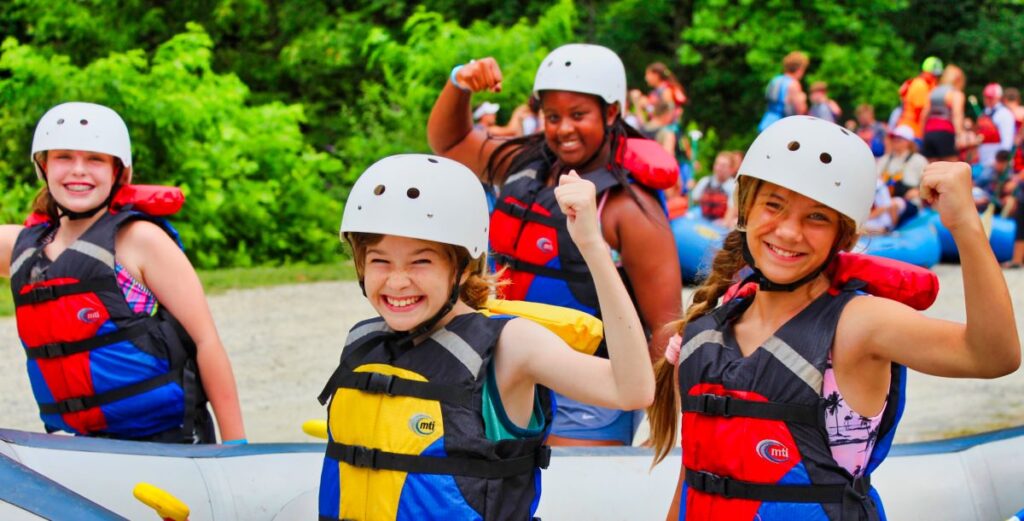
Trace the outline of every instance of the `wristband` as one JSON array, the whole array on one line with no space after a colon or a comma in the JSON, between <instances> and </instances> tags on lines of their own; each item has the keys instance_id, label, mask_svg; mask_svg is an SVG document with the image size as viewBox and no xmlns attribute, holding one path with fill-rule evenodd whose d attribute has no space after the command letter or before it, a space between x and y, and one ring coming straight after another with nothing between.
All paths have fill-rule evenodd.
<instances>
[{"instance_id":1,"label":"wristband","mask_svg":"<svg viewBox=\"0 0 1024 521\"><path fill-rule=\"evenodd\" d=\"M451 70L450 77L450 81L455 87L464 92L470 92L470 89L461 85L457 80L456 77L457 72L465 65L461 64L456 66Z\"/></svg>"},{"instance_id":2,"label":"wristband","mask_svg":"<svg viewBox=\"0 0 1024 521\"><path fill-rule=\"evenodd\" d=\"M247 445L249 441L245 438L241 438L241 439L230 440L222 442L223 445Z\"/></svg>"}]
</instances>

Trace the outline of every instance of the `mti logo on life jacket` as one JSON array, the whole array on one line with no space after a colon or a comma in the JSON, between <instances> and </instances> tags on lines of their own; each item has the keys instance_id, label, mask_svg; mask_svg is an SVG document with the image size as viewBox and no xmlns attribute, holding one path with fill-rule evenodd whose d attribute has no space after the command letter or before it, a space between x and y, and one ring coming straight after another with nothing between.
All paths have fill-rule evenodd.
<instances>
[{"instance_id":1,"label":"mti logo on life jacket","mask_svg":"<svg viewBox=\"0 0 1024 521\"><path fill-rule=\"evenodd\" d=\"M538 249L542 252L546 253L550 253L554 251L554 244L551 239L546 237L542 237L538 239L536 244Z\"/></svg>"},{"instance_id":2,"label":"mti logo on life jacket","mask_svg":"<svg viewBox=\"0 0 1024 521\"><path fill-rule=\"evenodd\" d=\"M765 439L758 443L757 448L757 452L760 457L772 463L784 463L789 460L789 450L785 445L775 440Z\"/></svg>"},{"instance_id":3,"label":"mti logo on life jacket","mask_svg":"<svg viewBox=\"0 0 1024 521\"><path fill-rule=\"evenodd\" d=\"M78 311L77 316L78 320L84 323L89 324L95 323L96 321L100 320L101 316L100 312L92 308L83 308Z\"/></svg>"},{"instance_id":4,"label":"mti logo on life jacket","mask_svg":"<svg viewBox=\"0 0 1024 521\"><path fill-rule=\"evenodd\" d=\"M417 434L424 436L428 436L434 433L436 424L433 418L425 414L416 414L410 419L409 424L411 430Z\"/></svg>"}]
</instances>

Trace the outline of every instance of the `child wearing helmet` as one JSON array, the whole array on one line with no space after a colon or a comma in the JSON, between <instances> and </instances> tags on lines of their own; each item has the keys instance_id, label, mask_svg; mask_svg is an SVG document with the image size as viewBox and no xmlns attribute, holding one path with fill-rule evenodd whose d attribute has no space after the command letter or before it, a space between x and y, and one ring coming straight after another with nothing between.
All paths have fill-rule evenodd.
<instances>
[{"instance_id":1,"label":"child wearing helmet","mask_svg":"<svg viewBox=\"0 0 1024 521\"><path fill-rule=\"evenodd\" d=\"M489 216L484 191L476 176L463 165L443 157L409 154L384 158L367 169L352 188L344 212L340 234L351 247L363 293L380 316L357 324L349 333L339 366L320 396L321 404L330 400L328 414L329 439L320 484L320 519L446 520L451 519L531 519L540 495L539 469L547 466L549 451L543 443L551 426L553 403L549 388L581 402L623 409L643 408L653 398L654 382L640 321L605 247L598 225L594 185L571 173L561 179L555 193L569 232L592 272L604 317L609 360L574 352L559 337L527 319L478 313L493 286L485 274Z\"/></svg>"},{"instance_id":2,"label":"child wearing helmet","mask_svg":"<svg viewBox=\"0 0 1024 521\"><path fill-rule=\"evenodd\" d=\"M215 443L216 437L206 401L212 403L223 441L243 443L245 436L233 374L210 313L198 278L178 244L176 232L164 221L142 212L131 205L111 204L120 194L129 192L133 169L129 132L121 116L106 106L76 102L54 106L40 119L33 140L31 158L43 186L34 205L33 225L0 225L0 276L11 278L19 335L27 356L30 381L47 432L63 430L78 435L177 443Z\"/></svg>"},{"instance_id":3,"label":"child wearing helmet","mask_svg":"<svg viewBox=\"0 0 1024 521\"><path fill-rule=\"evenodd\" d=\"M963 163L932 162L921 177L922 196L938 211L962 253L967 322L962 324L925 317L895 297L924 310L934 299L937 284L932 273L841 252L851 247L870 210L876 181L872 153L861 139L837 125L803 115L780 120L755 138L740 169L737 196L739 223L713 261L712 275L700 287L667 352L666 362L657 368L658 391L650 415L657 462L664 458L674 443L681 409L683 458L679 484L668 519L878 519L883 516L880 499L870 484L870 474L886 455L903 407L905 367L938 376L993 378L1010 373L1020 365L1020 350L1009 293L972 202L970 168ZM899 288L881 299L858 290L874 288L872 280L897 280ZM849 280L840 266L858 257L872 267ZM733 299L718 303L747 267L751 274ZM932 291L923 304L920 295Z\"/></svg>"},{"instance_id":4,"label":"child wearing helmet","mask_svg":"<svg viewBox=\"0 0 1024 521\"><path fill-rule=\"evenodd\" d=\"M656 190L642 183L641 166L625 167L627 157L640 157L641 163L666 161L677 167L676 159L652 142L639 140L639 133L624 123L626 84L624 65L614 51L597 45L571 44L554 49L540 64L534 80L533 94L541 102L543 132L515 139L497 139L473 129L470 113L473 92L501 90L502 72L494 58L484 58L456 67L434 105L428 124L428 140L435 153L461 162L498 193L491 221L490 243L503 280L509 282L500 289L505 298L564 306L599 315L595 287L578 250L569 237L553 193L560 177L574 169L597 186L602 237L617 260L649 336L651 360L660 359L666 335L664 326L681 306L681 277L673 236ZM631 445L639 414L584 405L559 396L559 409L553 428L552 444ZM641 154L631 153L630 143L654 145ZM679 177L676 169L658 189L671 187ZM606 356L602 347L597 355Z\"/></svg>"}]
</instances>

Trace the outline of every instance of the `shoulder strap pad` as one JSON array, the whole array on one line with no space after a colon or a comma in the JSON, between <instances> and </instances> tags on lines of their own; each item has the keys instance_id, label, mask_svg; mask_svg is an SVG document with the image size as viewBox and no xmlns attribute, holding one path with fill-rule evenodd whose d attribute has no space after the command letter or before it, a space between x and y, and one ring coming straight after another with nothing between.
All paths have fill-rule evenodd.
<instances>
[{"instance_id":1,"label":"shoulder strap pad","mask_svg":"<svg viewBox=\"0 0 1024 521\"><path fill-rule=\"evenodd\" d=\"M936 274L929 270L900 261L863 254L844 253L837 255L828 271L832 279L832 292L836 293L852 281L862 281L864 291L872 295L898 301L918 310L926 310L933 304L938 295L939 283Z\"/></svg>"},{"instance_id":2,"label":"shoulder strap pad","mask_svg":"<svg viewBox=\"0 0 1024 521\"><path fill-rule=\"evenodd\" d=\"M603 339L603 324L600 319L579 310L552 305L533 302L493 299L489 299L480 311L484 316L509 315L529 319L553 332L575 350L587 354L594 354Z\"/></svg>"},{"instance_id":3,"label":"shoulder strap pad","mask_svg":"<svg viewBox=\"0 0 1024 521\"><path fill-rule=\"evenodd\" d=\"M637 182L652 189L661 190L673 187L679 178L679 165L673 156L664 150L661 145L654 141L642 138L626 138L618 149L619 163L628 170Z\"/></svg>"},{"instance_id":4,"label":"shoulder strap pad","mask_svg":"<svg viewBox=\"0 0 1024 521\"><path fill-rule=\"evenodd\" d=\"M151 216L160 217L172 215L180 211L185 199L183 192L176 187L153 185L126 185L121 187L111 203L111 211L116 212L129 206L136 210Z\"/></svg>"}]
</instances>

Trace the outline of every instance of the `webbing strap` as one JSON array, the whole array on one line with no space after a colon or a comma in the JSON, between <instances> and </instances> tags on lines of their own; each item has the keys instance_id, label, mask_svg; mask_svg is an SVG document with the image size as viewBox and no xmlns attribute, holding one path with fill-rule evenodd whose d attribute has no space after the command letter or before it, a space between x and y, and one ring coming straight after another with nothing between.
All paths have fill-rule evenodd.
<instances>
[{"instance_id":1,"label":"webbing strap","mask_svg":"<svg viewBox=\"0 0 1024 521\"><path fill-rule=\"evenodd\" d=\"M782 485L755 483L732 479L707 472L686 468L686 482L689 487L700 492L732 498L774 502L815 503L843 503L851 494L865 497L870 489L870 476L858 478L848 485Z\"/></svg>"},{"instance_id":2,"label":"webbing strap","mask_svg":"<svg viewBox=\"0 0 1024 521\"><path fill-rule=\"evenodd\" d=\"M572 282L587 282L591 280L591 274L587 271L573 271L552 268L519 260L502 254L497 254L492 256L497 264L506 266L513 271L520 271L560 280Z\"/></svg>"},{"instance_id":3,"label":"webbing strap","mask_svg":"<svg viewBox=\"0 0 1024 521\"><path fill-rule=\"evenodd\" d=\"M329 442L326 453L327 457L356 467L427 474L455 475L490 479L505 478L529 473L538 468L546 469L550 461L551 448L541 445L534 454L519 457L498 460L452 457L436 457L401 454L372 449L366 447Z\"/></svg>"},{"instance_id":4,"label":"webbing strap","mask_svg":"<svg viewBox=\"0 0 1024 521\"><path fill-rule=\"evenodd\" d=\"M397 376L374 372L354 372L338 379L337 387L358 390L370 393L383 394L391 396L404 396L444 402L459 406L472 407L472 393L468 393L458 387L428 382L409 380Z\"/></svg>"},{"instance_id":5,"label":"webbing strap","mask_svg":"<svg viewBox=\"0 0 1024 521\"><path fill-rule=\"evenodd\" d=\"M159 328L159 322L153 321L148 321L141 324L105 335L96 336L76 342L46 344L26 349L27 359L48 359L62 357L93 350L97 348L140 337L146 334L151 330Z\"/></svg>"},{"instance_id":6,"label":"webbing strap","mask_svg":"<svg viewBox=\"0 0 1024 521\"><path fill-rule=\"evenodd\" d=\"M55 300L62 297L70 295L95 292L107 289L116 288L116 283L110 279L104 278L97 278L78 282L60 285L42 286L36 287L24 294L19 293L14 295L13 299L16 306L21 306L30 305Z\"/></svg>"},{"instance_id":7,"label":"webbing strap","mask_svg":"<svg viewBox=\"0 0 1024 521\"><path fill-rule=\"evenodd\" d=\"M169 372L137 383L95 395L68 399L46 404L39 404L40 411L44 414L65 414L78 412L110 403L129 397L141 394L175 381L177 375L173 372Z\"/></svg>"},{"instance_id":8,"label":"webbing strap","mask_svg":"<svg viewBox=\"0 0 1024 521\"><path fill-rule=\"evenodd\" d=\"M759 402L712 394L686 395L682 401L682 411L710 416L733 417L746 417L781 421L805 424L813 426L824 426L824 407L787 404L775 402Z\"/></svg>"}]
</instances>

